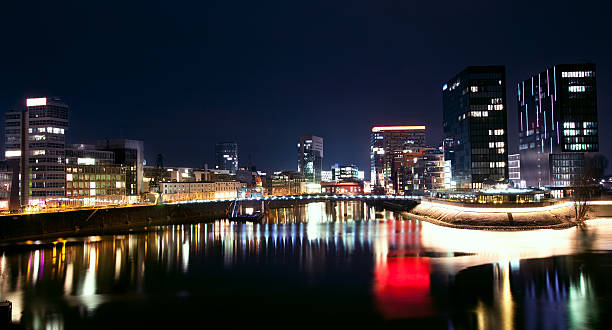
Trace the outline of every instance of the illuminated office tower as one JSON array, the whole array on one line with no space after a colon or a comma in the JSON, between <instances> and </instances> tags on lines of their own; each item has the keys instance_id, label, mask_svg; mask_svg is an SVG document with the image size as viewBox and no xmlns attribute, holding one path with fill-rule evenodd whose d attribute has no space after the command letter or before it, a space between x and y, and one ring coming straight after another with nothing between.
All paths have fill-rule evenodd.
<instances>
[{"instance_id":1,"label":"illuminated office tower","mask_svg":"<svg viewBox=\"0 0 612 330\"><path fill-rule=\"evenodd\" d=\"M26 100L25 108L21 110L11 110L5 114L5 158L10 159L19 159L20 177L20 202L21 206L34 205L45 205L53 201L57 202L60 198L65 196L65 166L64 162L65 148L65 136L68 126L68 106L59 99L42 97L43 98L30 98Z\"/></svg>"},{"instance_id":2,"label":"illuminated office tower","mask_svg":"<svg viewBox=\"0 0 612 330\"><path fill-rule=\"evenodd\" d=\"M506 183L508 179L507 115L506 104L505 71L504 66L469 66L443 85L442 91L443 103L444 159L450 163L451 187L479 189L499 183Z\"/></svg>"},{"instance_id":3,"label":"illuminated office tower","mask_svg":"<svg viewBox=\"0 0 612 330\"><path fill-rule=\"evenodd\" d=\"M323 138L313 135L309 136L301 136L297 146L298 148L298 172L303 174L307 183L320 183L321 181L322 164L323 154Z\"/></svg>"},{"instance_id":4,"label":"illuminated office tower","mask_svg":"<svg viewBox=\"0 0 612 330\"><path fill-rule=\"evenodd\" d=\"M224 142L220 143L217 143L215 147L215 169L223 170L227 170L234 174L237 172L239 164L238 161L238 144L234 142Z\"/></svg>"},{"instance_id":5,"label":"illuminated office tower","mask_svg":"<svg viewBox=\"0 0 612 330\"><path fill-rule=\"evenodd\" d=\"M519 83L517 87L518 106L519 146L521 169L520 177L529 187L564 187L569 185L583 173L586 154L599 151L596 85L595 64L586 63L584 64L574 64L556 65Z\"/></svg>"},{"instance_id":6,"label":"illuminated office tower","mask_svg":"<svg viewBox=\"0 0 612 330\"><path fill-rule=\"evenodd\" d=\"M372 128L371 133L370 153L371 163L371 181L373 193L401 194L403 190L402 186L404 169L404 154L425 146L425 126L378 126Z\"/></svg>"}]
</instances>

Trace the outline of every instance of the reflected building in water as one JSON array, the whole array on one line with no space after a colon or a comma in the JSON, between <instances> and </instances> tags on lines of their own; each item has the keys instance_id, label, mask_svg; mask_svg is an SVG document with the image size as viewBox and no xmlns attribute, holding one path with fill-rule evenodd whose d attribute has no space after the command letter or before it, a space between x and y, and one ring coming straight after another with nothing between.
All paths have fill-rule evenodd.
<instances>
[{"instance_id":1,"label":"reflected building in water","mask_svg":"<svg viewBox=\"0 0 612 330\"><path fill-rule=\"evenodd\" d=\"M319 202L270 210L262 224L236 223L223 220L208 223L168 226L141 233L54 241L49 247L0 254L0 298L13 301L13 318L28 328L42 326L59 328L76 324L87 326L105 319L105 315L130 315L127 326L139 319L139 308L146 308L148 322L155 322L160 301L171 303L168 312L187 321L200 315L203 304L211 310L207 315L214 317L214 311L223 314L223 304L206 305L208 301L242 296L244 301L231 300L226 303L243 304L262 312L275 306L296 306L316 292L317 303L333 306L338 318L347 313L356 319L405 321L415 319L440 320L455 327L492 328L548 328L560 325L590 326L603 324L602 313L607 308L597 303L601 291L608 278L595 267L610 261L608 256L590 259L579 255L524 261L520 259L560 254L567 255L583 250L605 250L611 248L608 238L612 236L612 226L604 227L600 239L592 238L593 245L581 246L583 239L572 230L517 233L459 231L401 218L400 214L379 211L361 202ZM264 299L259 306L252 306L252 299ZM291 292L291 299L279 292Z\"/></svg>"}]
</instances>

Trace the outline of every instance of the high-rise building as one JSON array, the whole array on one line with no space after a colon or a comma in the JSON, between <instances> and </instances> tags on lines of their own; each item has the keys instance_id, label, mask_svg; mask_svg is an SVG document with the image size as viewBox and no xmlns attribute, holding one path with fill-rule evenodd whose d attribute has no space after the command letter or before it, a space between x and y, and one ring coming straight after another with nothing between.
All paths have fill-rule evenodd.
<instances>
[{"instance_id":1,"label":"high-rise building","mask_svg":"<svg viewBox=\"0 0 612 330\"><path fill-rule=\"evenodd\" d=\"M310 136L304 136L300 137L297 147L298 147L298 172L303 174L308 183L321 183L321 177L323 153L323 138L312 135Z\"/></svg>"},{"instance_id":2,"label":"high-rise building","mask_svg":"<svg viewBox=\"0 0 612 330\"><path fill-rule=\"evenodd\" d=\"M507 114L506 105L505 70L504 66L469 66L443 85L443 120L445 160L450 162L452 178L452 186L459 188L470 188L477 189L496 184L507 182L508 178L507 163Z\"/></svg>"},{"instance_id":3,"label":"high-rise building","mask_svg":"<svg viewBox=\"0 0 612 330\"><path fill-rule=\"evenodd\" d=\"M127 196L138 196L144 192L143 181L144 174L143 172L144 150L144 145L143 141L126 139L108 139L97 141L96 146L96 150L111 151L114 155L114 164L126 166L125 173L125 192Z\"/></svg>"},{"instance_id":4,"label":"high-rise building","mask_svg":"<svg viewBox=\"0 0 612 330\"><path fill-rule=\"evenodd\" d=\"M221 143L217 143L215 147L215 169L222 170L227 170L231 172L229 173L235 174L238 169L238 144L234 142L223 142Z\"/></svg>"},{"instance_id":5,"label":"high-rise building","mask_svg":"<svg viewBox=\"0 0 612 330\"><path fill-rule=\"evenodd\" d=\"M548 186L559 187L568 186L583 173L586 153L599 151L595 64L586 63L584 64L572 64L556 65L521 82L517 87L519 126L519 147L521 166L521 178L529 187L539 187Z\"/></svg>"},{"instance_id":6,"label":"high-rise building","mask_svg":"<svg viewBox=\"0 0 612 330\"><path fill-rule=\"evenodd\" d=\"M65 136L68 126L68 106L57 98L30 98L26 100L25 108L18 110L11 110L5 114L5 158L10 159L18 159L20 176L20 202L21 206L36 205L46 205L47 203L65 196Z\"/></svg>"},{"instance_id":7,"label":"high-rise building","mask_svg":"<svg viewBox=\"0 0 612 330\"><path fill-rule=\"evenodd\" d=\"M372 189L374 193L379 193L398 194L402 190L402 176L404 165L404 153L410 152L414 149L425 146L425 126L378 126L372 128L371 135L370 151L371 165L371 179Z\"/></svg>"}]
</instances>

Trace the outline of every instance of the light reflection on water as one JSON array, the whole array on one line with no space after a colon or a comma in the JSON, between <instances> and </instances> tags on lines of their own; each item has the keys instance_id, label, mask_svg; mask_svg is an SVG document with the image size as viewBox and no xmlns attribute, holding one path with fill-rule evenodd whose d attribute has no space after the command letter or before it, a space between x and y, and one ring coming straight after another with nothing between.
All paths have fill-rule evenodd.
<instances>
[{"instance_id":1,"label":"light reflection on water","mask_svg":"<svg viewBox=\"0 0 612 330\"><path fill-rule=\"evenodd\" d=\"M499 329L580 326L592 325L597 313L593 285L587 271L543 263L530 272L525 270L524 259L574 255L587 251L612 251L612 220L590 221L586 234L579 229L545 230L526 232L489 232L451 229L411 220L403 220L399 214L389 212L379 213L362 202L327 202L269 210L263 224L235 223L222 220L209 223L170 226L144 233L78 239L74 242L58 241L51 247L19 252L5 251L0 258L0 298L13 301L13 319L30 328L63 328L67 318L86 320L94 315L101 306L121 302L145 304L148 298L158 295L197 295L196 290L179 282L195 278L204 283L210 275L223 270L251 277L249 265L274 272L295 268L307 281L297 285L317 287L324 285L346 286L342 279L328 279L331 273L345 271L365 280L348 288L369 297L375 307L372 313L384 320L414 318L448 318L448 324L466 324L479 329L495 328ZM468 293L474 300L461 301L460 316L453 316L453 292L462 290L455 278L462 269L487 264L486 278L490 286L480 295L476 292ZM558 311L546 320L530 313L555 305ZM517 309L525 316L518 321ZM163 282L166 277L178 282ZM363 265L372 271L361 271ZM542 270L547 276L538 278Z\"/></svg>"}]
</instances>

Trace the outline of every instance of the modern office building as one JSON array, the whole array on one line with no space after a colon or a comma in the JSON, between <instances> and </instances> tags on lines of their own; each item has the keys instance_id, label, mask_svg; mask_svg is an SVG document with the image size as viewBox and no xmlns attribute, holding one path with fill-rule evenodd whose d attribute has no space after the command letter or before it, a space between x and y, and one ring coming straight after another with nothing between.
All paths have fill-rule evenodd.
<instances>
[{"instance_id":1,"label":"modern office building","mask_svg":"<svg viewBox=\"0 0 612 330\"><path fill-rule=\"evenodd\" d=\"M371 135L370 151L371 165L371 179L372 191L377 194L398 194L403 191L402 184L402 177L404 165L404 154L425 146L425 126L377 126L372 128Z\"/></svg>"},{"instance_id":2,"label":"modern office building","mask_svg":"<svg viewBox=\"0 0 612 330\"><path fill-rule=\"evenodd\" d=\"M215 144L215 169L222 170L227 170L231 172L229 173L235 174L238 169L238 144L234 142L224 142Z\"/></svg>"},{"instance_id":3,"label":"modern office building","mask_svg":"<svg viewBox=\"0 0 612 330\"><path fill-rule=\"evenodd\" d=\"M598 152L599 147L595 63L556 65L519 83L517 87L519 126L519 149L521 165L521 178L530 187L563 187L568 186L583 173L585 161L585 153Z\"/></svg>"},{"instance_id":4,"label":"modern office building","mask_svg":"<svg viewBox=\"0 0 612 330\"><path fill-rule=\"evenodd\" d=\"M86 165L109 164L114 164L114 160L115 154L111 151L97 150L95 145L85 144L72 144L67 146L65 151L66 165L73 165L75 164L80 165Z\"/></svg>"},{"instance_id":5,"label":"modern office building","mask_svg":"<svg viewBox=\"0 0 612 330\"><path fill-rule=\"evenodd\" d=\"M415 162L414 167L414 182L419 185L415 187L419 193L420 192L427 194L433 191L444 189L444 165L445 163L444 154L441 148L425 148Z\"/></svg>"},{"instance_id":6,"label":"modern office building","mask_svg":"<svg viewBox=\"0 0 612 330\"><path fill-rule=\"evenodd\" d=\"M310 136L304 136L300 137L297 147L298 147L298 172L303 174L307 183L315 183L317 184L321 182L321 177L323 153L323 138L312 135Z\"/></svg>"},{"instance_id":7,"label":"modern office building","mask_svg":"<svg viewBox=\"0 0 612 330\"><path fill-rule=\"evenodd\" d=\"M443 85L443 123L445 160L450 162L452 177L451 186L458 188L468 188L477 189L508 181L507 159L508 150L507 143L507 120L505 70L504 66L469 66Z\"/></svg>"},{"instance_id":8,"label":"modern office building","mask_svg":"<svg viewBox=\"0 0 612 330\"><path fill-rule=\"evenodd\" d=\"M20 110L12 110L7 112L5 116L5 156L7 160L14 159L19 159L20 185L20 203L22 207L30 205L43 206L65 196L65 136L68 126L68 106L58 98L26 98L25 107Z\"/></svg>"},{"instance_id":9,"label":"modern office building","mask_svg":"<svg viewBox=\"0 0 612 330\"><path fill-rule=\"evenodd\" d=\"M87 164L72 163L66 165L66 195L68 198L68 206L87 206L117 204L124 204L127 202L126 195L126 174L127 166L112 164L105 164L101 163Z\"/></svg>"},{"instance_id":10,"label":"modern office building","mask_svg":"<svg viewBox=\"0 0 612 330\"><path fill-rule=\"evenodd\" d=\"M399 193L406 195L421 195L430 191L444 189L444 155L441 148L421 147L415 147L404 152L404 166L398 175L400 179Z\"/></svg>"},{"instance_id":11,"label":"modern office building","mask_svg":"<svg viewBox=\"0 0 612 330\"><path fill-rule=\"evenodd\" d=\"M97 141L96 146L96 150L111 151L114 155L114 164L127 166L125 175L126 179L126 195L131 196L138 196L142 193L144 193L143 180L143 175L144 145L143 141L124 139L108 139Z\"/></svg>"},{"instance_id":12,"label":"modern office building","mask_svg":"<svg viewBox=\"0 0 612 330\"><path fill-rule=\"evenodd\" d=\"M298 172L283 171L273 173L267 181L266 179L266 189L268 194L276 196L289 195L297 195L302 194L307 192L306 186L307 184L306 180L303 174Z\"/></svg>"},{"instance_id":13,"label":"modern office building","mask_svg":"<svg viewBox=\"0 0 612 330\"><path fill-rule=\"evenodd\" d=\"M68 198L67 205L73 207L116 204L123 204L128 203L126 187L128 185L126 177L131 165L115 164L115 153L107 150L99 150L97 146L88 144L72 144L67 146L65 150L66 174L66 197Z\"/></svg>"},{"instance_id":14,"label":"modern office building","mask_svg":"<svg viewBox=\"0 0 612 330\"><path fill-rule=\"evenodd\" d=\"M352 164L348 165L339 166L336 164L332 169L332 181L355 180L359 180L359 171L357 166Z\"/></svg>"}]
</instances>

